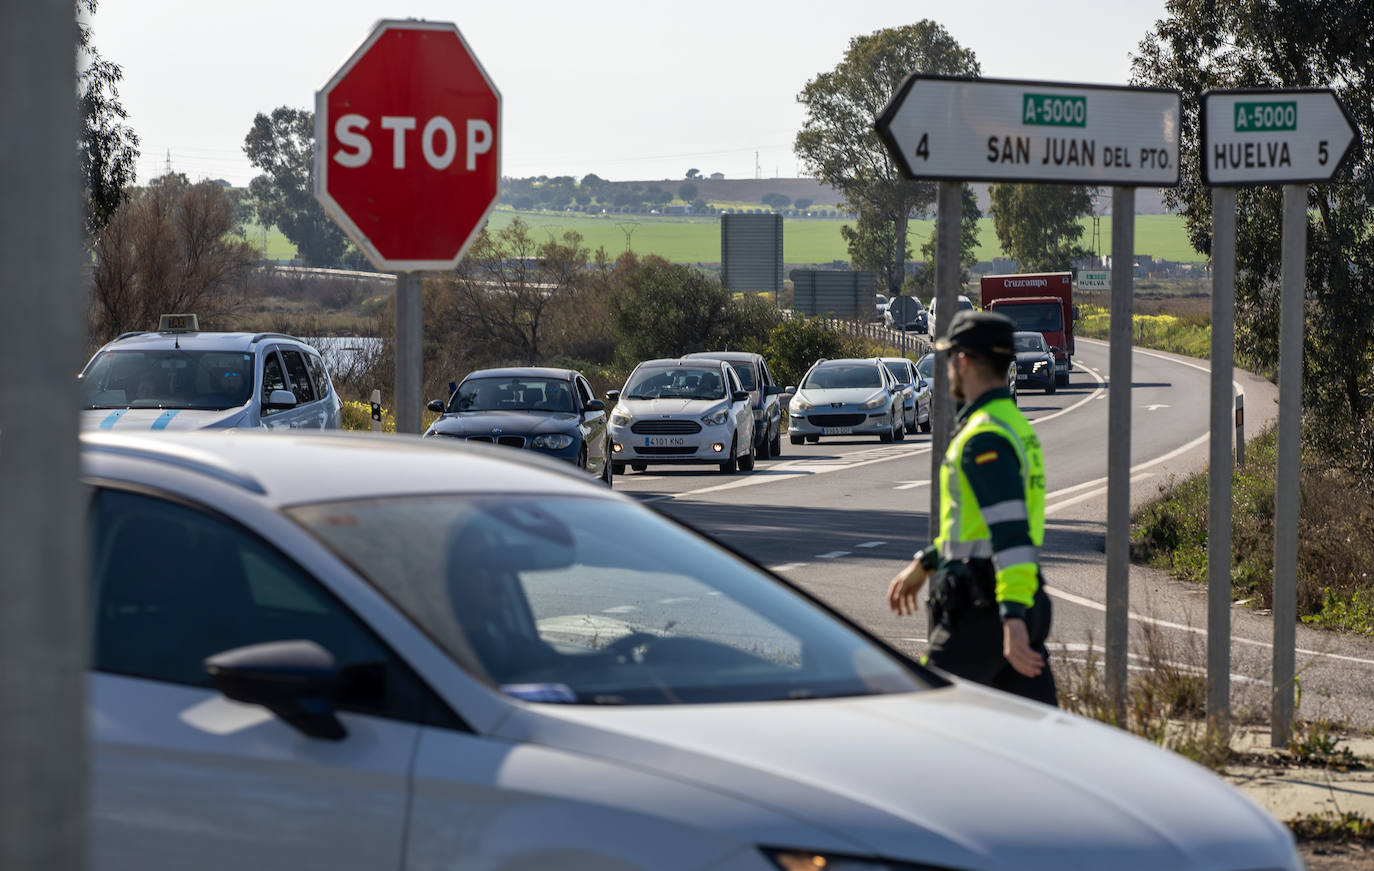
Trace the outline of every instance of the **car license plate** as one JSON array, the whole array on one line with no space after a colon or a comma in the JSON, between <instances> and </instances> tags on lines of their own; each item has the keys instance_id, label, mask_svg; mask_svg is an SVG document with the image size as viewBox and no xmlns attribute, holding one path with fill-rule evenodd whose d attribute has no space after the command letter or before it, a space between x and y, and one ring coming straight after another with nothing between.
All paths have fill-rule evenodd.
<instances>
[{"instance_id":1,"label":"car license plate","mask_svg":"<svg viewBox=\"0 0 1374 871\"><path fill-rule=\"evenodd\" d=\"M853 427L822 427L822 435L850 435L853 431Z\"/></svg>"},{"instance_id":2,"label":"car license plate","mask_svg":"<svg viewBox=\"0 0 1374 871\"><path fill-rule=\"evenodd\" d=\"M686 442L685 438L679 437L668 437L661 436L657 437L645 437L644 446L659 447L678 447L685 446Z\"/></svg>"},{"instance_id":3,"label":"car license plate","mask_svg":"<svg viewBox=\"0 0 1374 871\"><path fill-rule=\"evenodd\" d=\"M1028 375L1019 373L1018 372L1016 380L1019 381L1023 381L1028 380Z\"/></svg>"}]
</instances>

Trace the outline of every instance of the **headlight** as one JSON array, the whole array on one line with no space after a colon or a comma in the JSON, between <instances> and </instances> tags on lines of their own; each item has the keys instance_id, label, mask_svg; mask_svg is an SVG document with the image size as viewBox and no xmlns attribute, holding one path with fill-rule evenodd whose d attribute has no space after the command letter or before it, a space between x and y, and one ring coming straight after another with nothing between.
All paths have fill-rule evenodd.
<instances>
[{"instance_id":1,"label":"headlight","mask_svg":"<svg viewBox=\"0 0 1374 871\"><path fill-rule=\"evenodd\" d=\"M887 405L888 399L887 394L878 394L863 403L861 407L865 409L875 409Z\"/></svg>"},{"instance_id":2,"label":"headlight","mask_svg":"<svg viewBox=\"0 0 1374 871\"><path fill-rule=\"evenodd\" d=\"M722 425L726 423L729 417L728 408L721 408L702 417L701 421L708 425Z\"/></svg>"},{"instance_id":3,"label":"headlight","mask_svg":"<svg viewBox=\"0 0 1374 871\"><path fill-rule=\"evenodd\" d=\"M802 413L812 410L813 406L811 403L805 400L800 395L796 395L791 401L789 407L791 413Z\"/></svg>"},{"instance_id":4,"label":"headlight","mask_svg":"<svg viewBox=\"0 0 1374 871\"><path fill-rule=\"evenodd\" d=\"M532 445L538 448L550 450L560 450L566 448L574 442L573 437L565 434L547 434L537 436L532 439Z\"/></svg>"},{"instance_id":5,"label":"headlight","mask_svg":"<svg viewBox=\"0 0 1374 871\"><path fill-rule=\"evenodd\" d=\"M618 409L612 413L611 420L612 424L619 426L628 426L632 420L632 415L627 411Z\"/></svg>"},{"instance_id":6,"label":"headlight","mask_svg":"<svg viewBox=\"0 0 1374 871\"><path fill-rule=\"evenodd\" d=\"M765 854L783 871L817 871L821 869L828 871L919 871L929 866L878 860L854 858L804 851L765 850Z\"/></svg>"},{"instance_id":7,"label":"headlight","mask_svg":"<svg viewBox=\"0 0 1374 871\"><path fill-rule=\"evenodd\" d=\"M1032 372L1039 372L1048 365L1045 361L1039 361L1034 364Z\"/></svg>"}]
</instances>

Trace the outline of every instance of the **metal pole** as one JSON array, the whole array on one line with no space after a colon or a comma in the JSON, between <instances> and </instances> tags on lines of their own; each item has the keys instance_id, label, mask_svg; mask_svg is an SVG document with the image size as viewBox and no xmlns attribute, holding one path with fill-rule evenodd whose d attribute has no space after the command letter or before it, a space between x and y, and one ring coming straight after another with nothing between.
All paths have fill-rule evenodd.
<instances>
[{"instance_id":1,"label":"metal pole","mask_svg":"<svg viewBox=\"0 0 1374 871\"><path fill-rule=\"evenodd\" d=\"M76 23L71 0L0 4L0 155L0 263L4 263L6 317L0 323L0 510L0 844L0 867L8 871L72 871L84 867L86 851L86 756L85 671L88 661L86 498L78 479L79 388L74 376L84 362L86 296L82 281L81 200L76 146L79 133L76 93Z\"/></svg>"},{"instance_id":2,"label":"metal pole","mask_svg":"<svg viewBox=\"0 0 1374 871\"><path fill-rule=\"evenodd\" d=\"M421 417L422 363L421 308L423 274L416 272L406 272L397 274L396 319L395 329L396 345L395 395L393 402L397 433L419 434Z\"/></svg>"},{"instance_id":3,"label":"metal pole","mask_svg":"<svg viewBox=\"0 0 1374 871\"><path fill-rule=\"evenodd\" d=\"M948 331L949 324L956 311L960 285L960 238L962 215L962 182L940 181L937 192L937 247L935 258L937 333L932 339L942 338ZM933 418L930 485L929 537L932 541L937 537L940 507L939 472L944 453L952 434L953 402L948 393L949 386L945 363L945 352L936 351L933 369L934 378L931 414Z\"/></svg>"},{"instance_id":4,"label":"metal pole","mask_svg":"<svg viewBox=\"0 0 1374 871\"><path fill-rule=\"evenodd\" d=\"M1284 747L1288 743L1294 711L1296 594L1301 406L1307 209L1307 188L1303 185L1283 185L1278 444L1276 491L1273 591L1273 697L1271 728L1271 746Z\"/></svg>"},{"instance_id":5,"label":"metal pole","mask_svg":"<svg viewBox=\"0 0 1374 871\"><path fill-rule=\"evenodd\" d=\"M1231 417L1233 408L1234 286L1236 230L1236 189L1216 186L1212 190L1213 234L1213 273L1211 335L1211 382L1208 526L1207 714L1210 720L1220 723L1229 719L1229 687L1232 536L1232 494Z\"/></svg>"},{"instance_id":6,"label":"metal pole","mask_svg":"<svg viewBox=\"0 0 1374 871\"><path fill-rule=\"evenodd\" d=\"M1235 397L1235 429L1236 433L1235 448L1235 464L1237 468L1244 467L1244 394L1237 393Z\"/></svg>"},{"instance_id":7,"label":"metal pole","mask_svg":"<svg viewBox=\"0 0 1374 871\"><path fill-rule=\"evenodd\" d=\"M1128 671L1130 474L1132 373L1133 248L1134 244L1134 187L1114 187L1113 192L1112 256L1112 280L1109 343L1108 503L1107 509L1106 560L1105 678L1116 721L1124 725Z\"/></svg>"}]
</instances>

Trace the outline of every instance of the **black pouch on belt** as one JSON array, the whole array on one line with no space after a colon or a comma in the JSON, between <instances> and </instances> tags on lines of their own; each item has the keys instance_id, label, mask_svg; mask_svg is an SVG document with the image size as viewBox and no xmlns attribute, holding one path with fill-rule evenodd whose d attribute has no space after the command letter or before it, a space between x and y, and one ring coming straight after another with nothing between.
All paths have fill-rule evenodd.
<instances>
[{"instance_id":1,"label":"black pouch on belt","mask_svg":"<svg viewBox=\"0 0 1374 871\"><path fill-rule=\"evenodd\" d=\"M964 572L971 606L977 608L996 606L996 581L994 565L990 559L970 559L964 561Z\"/></svg>"},{"instance_id":2,"label":"black pouch on belt","mask_svg":"<svg viewBox=\"0 0 1374 871\"><path fill-rule=\"evenodd\" d=\"M972 604L967 581L967 563L962 561L951 561L940 566L932 576L930 584L930 602L932 609L941 615L955 615L966 609Z\"/></svg>"}]
</instances>

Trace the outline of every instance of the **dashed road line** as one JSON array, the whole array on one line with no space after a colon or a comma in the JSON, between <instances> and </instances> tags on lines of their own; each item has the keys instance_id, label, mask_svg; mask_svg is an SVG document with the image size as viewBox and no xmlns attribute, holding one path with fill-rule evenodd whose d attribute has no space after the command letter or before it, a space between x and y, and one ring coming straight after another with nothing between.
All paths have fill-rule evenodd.
<instances>
[{"instance_id":1,"label":"dashed road line","mask_svg":"<svg viewBox=\"0 0 1374 871\"><path fill-rule=\"evenodd\" d=\"M777 573L789 571L805 567L811 564L804 562L797 562L778 565L770 567L770 571Z\"/></svg>"},{"instance_id":2,"label":"dashed road line","mask_svg":"<svg viewBox=\"0 0 1374 871\"><path fill-rule=\"evenodd\" d=\"M692 597L670 597L658 600L657 599L657 604L666 605L688 603L696 600Z\"/></svg>"},{"instance_id":3,"label":"dashed road line","mask_svg":"<svg viewBox=\"0 0 1374 871\"><path fill-rule=\"evenodd\" d=\"M818 555L814 558L821 559L835 559L840 557L849 555L852 551L845 551L833 551Z\"/></svg>"},{"instance_id":4,"label":"dashed road line","mask_svg":"<svg viewBox=\"0 0 1374 871\"><path fill-rule=\"evenodd\" d=\"M875 548L887 544L887 541L873 541L871 542L866 542L856 545L857 548L866 548L864 549Z\"/></svg>"}]
</instances>

